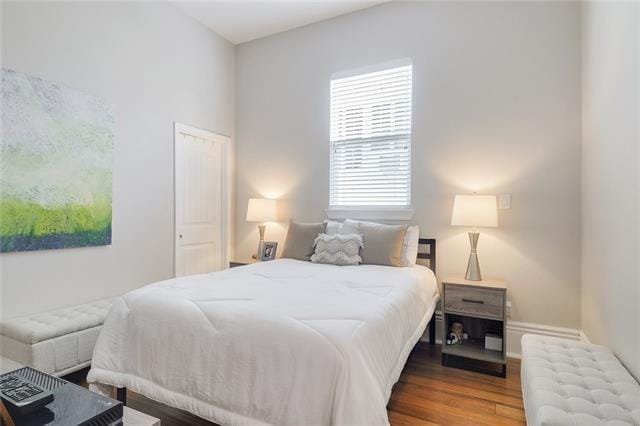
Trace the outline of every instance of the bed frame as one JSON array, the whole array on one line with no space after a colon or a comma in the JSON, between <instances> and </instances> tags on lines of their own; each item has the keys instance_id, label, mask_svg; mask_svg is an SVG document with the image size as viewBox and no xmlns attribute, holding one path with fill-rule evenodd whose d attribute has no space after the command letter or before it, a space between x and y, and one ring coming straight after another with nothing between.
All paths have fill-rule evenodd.
<instances>
[{"instance_id":1,"label":"bed frame","mask_svg":"<svg viewBox=\"0 0 640 426\"><path fill-rule=\"evenodd\" d=\"M418 252L417 257L417 262L428 261L427 266L436 274L436 240L434 239L419 238ZM435 332L436 328L435 321L435 310L428 324L429 332L429 345L435 345ZM126 405L127 403L127 398L126 387L116 388L116 399Z\"/></svg>"},{"instance_id":2,"label":"bed frame","mask_svg":"<svg viewBox=\"0 0 640 426\"><path fill-rule=\"evenodd\" d=\"M434 239L419 238L419 242L417 258L417 262L424 260L428 261L427 265L436 275L436 240ZM428 324L429 334L429 345L435 345L435 333L436 331L435 310Z\"/></svg>"},{"instance_id":3,"label":"bed frame","mask_svg":"<svg viewBox=\"0 0 640 426\"><path fill-rule=\"evenodd\" d=\"M418 254L417 257L418 263L421 259L424 260L428 260L429 262L428 266L436 275L436 240L434 239L419 238ZM428 247L428 251L421 251L425 246Z\"/></svg>"}]
</instances>

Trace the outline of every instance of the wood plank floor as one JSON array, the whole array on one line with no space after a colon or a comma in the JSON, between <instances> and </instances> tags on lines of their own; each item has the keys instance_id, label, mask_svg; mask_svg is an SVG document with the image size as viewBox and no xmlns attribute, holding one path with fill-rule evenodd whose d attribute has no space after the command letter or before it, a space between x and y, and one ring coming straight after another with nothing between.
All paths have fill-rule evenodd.
<instances>
[{"instance_id":1,"label":"wood plank floor","mask_svg":"<svg viewBox=\"0 0 640 426\"><path fill-rule=\"evenodd\" d=\"M389 420L392 426L439 425L526 425L525 421L520 384L520 361L509 358L506 379L486 375L442 366L440 362L441 356L439 346L431 346L425 343L419 343L413 351L404 369L399 382L395 385L388 407ZM192 425L201 426L214 424L183 411L166 406L129 391L128 396L128 405L132 408L161 419L162 426ZM64 378L85 386L86 369Z\"/></svg>"}]
</instances>

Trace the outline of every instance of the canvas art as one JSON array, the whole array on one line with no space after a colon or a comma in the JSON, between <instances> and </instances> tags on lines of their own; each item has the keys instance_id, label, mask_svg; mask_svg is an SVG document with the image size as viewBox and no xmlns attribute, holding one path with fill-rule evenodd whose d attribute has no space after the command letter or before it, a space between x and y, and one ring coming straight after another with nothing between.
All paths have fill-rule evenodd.
<instances>
[{"instance_id":1,"label":"canvas art","mask_svg":"<svg viewBox=\"0 0 640 426\"><path fill-rule=\"evenodd\" d=\"M5 252L105 245L111 244L112 200L112 160L115 122L112 107L103 99L32 76L2 68L1 102L0 193L0 251Z\"/></svg>"}]
</instances>

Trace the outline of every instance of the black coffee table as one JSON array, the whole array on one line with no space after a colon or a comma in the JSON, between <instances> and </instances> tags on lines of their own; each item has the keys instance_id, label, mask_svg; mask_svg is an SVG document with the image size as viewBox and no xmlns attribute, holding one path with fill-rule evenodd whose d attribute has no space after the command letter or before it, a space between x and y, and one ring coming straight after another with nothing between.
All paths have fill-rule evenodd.
<instances>
[{"instance_id":1,"label":"black coffee table","mask_svg":"<svg viewBox=\"0 0 640 426\"><path fill-rule=\"evenodd\" d=\"M42 388L52 391L54 395L53 401L34 412L21 417L12 411L11 406L7 405L7 409L16 425L25 426L59 425L69 426L78 425L92 425L117 426L122 425L123 409L122 403L116 400L102 396L72 383L28 367L24 367L1 375L1 377L8 374L21 376L33 382Z\"/></svg>"}]
</instances>

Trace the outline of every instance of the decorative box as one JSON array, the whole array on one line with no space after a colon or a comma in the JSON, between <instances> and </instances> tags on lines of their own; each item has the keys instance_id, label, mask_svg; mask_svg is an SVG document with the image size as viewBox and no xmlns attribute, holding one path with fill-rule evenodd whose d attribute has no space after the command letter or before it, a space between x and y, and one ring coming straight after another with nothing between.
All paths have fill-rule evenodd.
<instances>
[{"instance_id":1,"label":"decorative box","mask_svg":"<svg viewBox=\"0 0 640 426\"><path fill-rule=\"evenodd\" d=\"M503 341L502 337L497 335L491 334L485 334L485 349L493 350L498 351L502 351L503 349Z\"/></svg>"}]
</instances>

